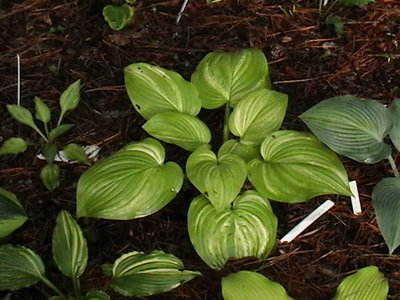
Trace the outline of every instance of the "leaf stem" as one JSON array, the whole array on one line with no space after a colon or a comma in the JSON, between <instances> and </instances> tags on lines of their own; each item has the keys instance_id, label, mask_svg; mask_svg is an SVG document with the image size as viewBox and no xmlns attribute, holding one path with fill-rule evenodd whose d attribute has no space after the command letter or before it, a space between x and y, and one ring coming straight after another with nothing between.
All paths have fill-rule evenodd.
<instances>
[{"instance_id":1,"label":"leaf stem","mask_svg":"<svg viewBox=\"0 0 400 300\"><path fill-rule=\"evenodd\" d=\"M229 127L228 123L231 110L230 107L229 102L227 102L225 106L224 120L223 135L223 143L225 143L228 139L229 141L230 130L229 132Z\"/></svg>"},{"instance_id":2,"label":"leaf stem","mask_svg":"<svg viewBox=\"0 0 400 300\"><path fill-rule=\"evenodd\" d=\"M41 276L41 280L49 287L54 291L60 296L65 298L65 295L53 284L50 280L43 276L42 278Z\"/></svg>"},{"instance_id":3,"label":"leaf stem","mask_svg":"<svg viewBox=\"0 0 400 300\"><path fill-rule=\"evenodd\" d=\"M399 178L399 172L397 168L396 164L392 156L390 154L388 157L388 160L390 164L393 171L395 177L398 178Z\"/></svg>"},{"instance_id":4,"label":"leaf stem","mask_svg":"<svg viewBox=\"0 0 400 300\"><path fill-rule=\"evenodd\" d=\"M57 123L56 127L60 126L61 123L64 116L64 114L65 113L61 112Z\"/></svg>"},{"instance_id":5,"label":"leaf stem","mask_svg":"<svg viewBox=\"0 0 400 300\"><path fill-rule=\"evenodd\" d=\"M33 126L35 127L32 127L44 140L47 144L48 140L48 139L37 126Z\"/></svg>"},{"instance_id":6,"label":"leaf stem","mask_svg":"<svg viewBox=\"0 0 400 300\"><path fill-rule=\"evenodd\" d=\"M79 277L74 276L73 278L72 276L73 287L75 295L75 296L79 298L81 296L80 293L81 295L80 288L80 284Z\"/></svg>"}]
</instances>

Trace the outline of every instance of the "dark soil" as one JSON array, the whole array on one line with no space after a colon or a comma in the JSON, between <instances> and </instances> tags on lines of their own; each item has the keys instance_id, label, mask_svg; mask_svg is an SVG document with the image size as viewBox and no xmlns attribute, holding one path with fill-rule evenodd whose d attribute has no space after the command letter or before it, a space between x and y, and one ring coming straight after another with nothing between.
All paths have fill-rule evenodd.
<instances>
[{"instance_id":1,"label":"dark soil","mask_svg":"<svg viewBox=\"0 0 400 300\"><path fill-rule=\"evenodd\" d=\"M61 140L66 143L73 141L84 145L96 144L101 147L101 157L106 157L129 142L147 137L141 127L143 120L133 109L123 86L123 68L131 63L141 61L158 65L179 72L187 79L207 52L253 47L262 49L267 56L275 89L289 95L290 103L284 127L290 129L307 130L297 116L322 99L347 93L378 100L385 104L400 96L400 2L396 0L381 0L362 8L334 7L327 12L327 6L320 13L317 0L226 0L208 6L205 0L191 0L179 24L174 23L182 1L162 1L138 0L134 24L119 33L110 30L101 15L103 6L112 1L80 0L1 0L2 12L0 16L0 138L4 140L17 135L34 141L35 135L27 127L17 124L6 112L5 105L16 102L16 55L20 53L22 70L21 103L31 109L35 94L48 102L54 112L58 110L58 96L69 84L78 79L83 81L82 102L76 111L67 116L67 121L78 125ZM153 296L147 299L221 299L220 278L241 269L257 271L282 284L291 296L299 300L331 300L341 279L362 266L377 265L389 280L391 299L400 299L399 249L391 257L378 229L370 197L372 188L383 176L390 176L388 164L364 165L342 158L351 178L358 181L363 210L361 215L353 216L348 198L334 196L335 206L304 234L288 245L280 245L267 260L245 259L231 261L221 272L208 268L196 254L189 240L186 227L187 207L197 192L189 183L168 206L152 216L131 221L79 220L86 233L89 244L90 263L82 279L83 289L105 289L107 282L100 269L100 264L112 262L123 253L135 250L149 252L158 248L174 254L183 260L188 269L201 271L203 275L169 293ZM80 175L88 167L81 165L62 165L63 180L60 188L50 194L41 184L38 175L44 163L36 158L36 150L32 149L21 155L0 157L0 186L16 193L30 218L7 242L33 248L45 261L48 277L67 292L71 287L69 279L61 276L51 259L51 237L57 213L64 208L74 214L76 185ZM279 238L329 196L325 196L299 205L273 204L279 220ZM11 299L47 299L49 290L40 284L35 287L12 292ZM342 16L345 23L344 37L340 38L323 22L327 14ZM221 111L201 113L215 132L221 131ZM188 153L174 147L168 147L168 160L174 160L183 165ZM52 33L51 28L63 26L66 30ZM126 299L110 291L113 299Z\"/></svg>"}]
</instances>

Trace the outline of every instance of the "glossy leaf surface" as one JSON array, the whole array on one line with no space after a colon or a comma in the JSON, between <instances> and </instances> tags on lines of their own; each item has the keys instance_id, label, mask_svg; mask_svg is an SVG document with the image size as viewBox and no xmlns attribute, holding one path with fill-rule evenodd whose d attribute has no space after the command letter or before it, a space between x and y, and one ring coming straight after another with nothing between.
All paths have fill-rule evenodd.
<instances>
[{"instance_id":1,"label":"glossy leaf surface","mask_svg":"<svg viewBox=\"0 0 400 300\"><path fill-rule=\"evenodd\" d=\"M267 61L262 51L257 49L244 49L236 53L220 52L213 52L206 55L199 64L192 76L191 80L196 87L198 91L204 108L211 109L217 108L228 102L232 106L236 105L241 99L249 93L260 88L270 88L270 84Z\"/></svg>"},{"instance_id":2,"label":"glossy leaf surface","mask_svg":"<svg viewBox=\"0 0 400 300\"><path fill-rule=\"evenodd\" d=\"M274 132L269 138L265 139L261 146L261 153L263 160L254 160L249 163L249 178L251 182L259 192L270 199L282 202L293 203L306 201L316 196L326 194L332 194L351 195L348 184L348 180L346 171L336 154L317 140L314 136L300 132L288 130Z\"/></svg>"},{"instance_id":3,"label":"glossy leaf surface","mask_svg":"<svg viewBox=\"0 0 400 300\"><path fill-rule=\"evenodd\" d=\"M348 157L362 163L367 163L371 164L376 163L388 157L391 153L391 147L383 142L384 137L388 134L391 124L388 109L378 102L371 100L362 100L353 96L349 95L331 98L322 101L305 112L300 117L317 137L330 148L337 153Z\"/></svg>"},{"instance_id":4,"label":"glossy leaf surface","mask_svg":"<svg viewBox=\"0 0 400 300\"><path fill-rule=\"evenodd\" d=\"M391 141L398 151L400 152L400 99L394 99L390 107L390 114L392 122L392 126L390 132L389 131Z\"/></svg>"},{"instance_id":5,"label":"glossy leaf surface","mask_svg":"<svg viewBox=\"0 0 400 300\"><path fill-rule=\"evenodd\" d=\"M261 259L266 258L274 246L276 242L277 220L267 199L262 197L257 191L246 191L235 199L231 207L218 212L211 203L202 195L195 198L191 203L188 214L188 230L191 241L196 251L203 261L212 268L219 269L223 267L229 258L241 258L250 256L254 256Z\"/></svg>"},{"instance_id":6,"label":"glossy leaf surface","mask_svg":"<svg viewBox=\"0 0 400 300\"><path fill-rule=\"evenodd\" d=\"M249 271L239 271L241 272L234 273L222 279L222 293L224 300L242 300L246 299L257 300L265 300L269 299L278 300L292 300L294 299L288 296L283 286L276 282L270 280L266 277L258 273Z\"/></svg>"},{"instance_id":7,"label":"glossy leaf surface","mask_svg":"<svg viewBox=\"0 0 400 300\"><path fill-rule=\"evenodd\" d=\"M165 142L174 144L179 146L186 150L193 151L202 145L205 145L209 143L211 139L211 133L207 126L198 118L184 113L176 112L165 112L157 114L151 118L142 126L145 131L154 137Z\"/></svg>"},{"instance_id":8,"label":"glossy leaf surface","mask_svg":"<svg viewBox=\"0 0 400 300\"><path fill-rule=\"evenodd\" d=\"M0 188L0 239L6 237L18 228L24 224L27 219L27 217L23 208L15 195L12 193Z\"/></svg>"},{"instance_id":9,"label":"glossy leaf surface","mask_svg":"<svg viewBox=\"0 0 400 300\"><path fill-rule=\"evenodd\" d=\"M21 138L15 137L14 137L7 139L0 147L0 155L14 154L18 154L23 152L27 149L28 145L26 141Z\"/></svg>"},{"instance_id":10,"label":"glossy leaf surface","mask_svg":"<svg viewBox=\"0 0 400 300\"><path fill-rule=\"evenodd\" d=\"M93 217L120 220L132 219L149 215L158 211L172 200L181 188L183 181L183 173L180 167L174 162L168 162L164 164L165 150L159 142L151 138L147 138L141 142L130 144L113 155L95 164L82 174L78 183L77 194L77 217Z\"/></svg>"},{"instance_id":11,"label":"glossy leaf surface","mask_svg":"<svg viewBox=\"0 0 400 300\"><path fill-rule=\"evenodd\" d=\"M218 158L216 156L212 151L204 149L199 149L190 155L186 164L186 175L195 187L208 198L217 211L230 207L231 202L234 200L239 193L247 177L247 167L245 162L238 156L230 154L224 155Z\"/></svg>"},{"instance_id":12,"label":"glossy leaf surface","mask_svg":"<svg viewBox=\"0 0 400 300\"><path fill-rule=\"evenodd\" d=\"M261 159L260 150L260 145L254 144L245 144L237 140L233 139L226 141L220 148L218 152L218 156L220 157L225 154L234 154L240 157L247 163L252 160L255 159Z\"/></svg>"},{"instance_id":13,"label":"glossy leaf surface","mask_svg":"<svg viewBox=\"0 0 400 300\"><path fill-rule=\"evenodd\" d=\"M126 27L132 19L134 14L134 8L129 5L125 4L123 5L106 5L103 9L102 13L105 20L107 22L111 29L116 30L120 30Z\"/></svg>"},{"instance_id":14,"label":"glossy leaf surface","mask_svg":"<svg viewBox=\"0 0 400 300\"><path fill-rule=\"evenodd\" d=\"M125 85L131 101L137 111L141 115L147 120L159 113L170 111L182 112L194 116L198 114L201 108L201 102L196 89L193 84L185 80L178 73L156 66L144 63L137 63L129 65L125 69Z\"/></svg>"},{"instance_id":15,"label":"glossy leaf surface","mask_svg":"<svg viewBox=\"0 0 400 300\"><path fill-rule=\"evenodd\" d=\"M149 254L138 252L131 252L123 255L115 261L112 270L112 277L110 285L114 290L123 295L130 297L141 297L148 296L172 290L197 276L202 275L198 272L194 271L185 270L182 261L178 258L171 254L167 254L161 251L154 251Z\"/></svg>"},{"instance_id":16,"label":"glossy leaf surface","mask_svg":"<svg viewBox=\"0 0 400 300\"><path fill-rule=\"evenodd\" d=\"M80 87L81 81L77 80L67 87L67 89L61 94L59 102L61 109L61 115L63 115L68 111L75 109L79 104L80 100Z\"/></svg>"}]
</instances>

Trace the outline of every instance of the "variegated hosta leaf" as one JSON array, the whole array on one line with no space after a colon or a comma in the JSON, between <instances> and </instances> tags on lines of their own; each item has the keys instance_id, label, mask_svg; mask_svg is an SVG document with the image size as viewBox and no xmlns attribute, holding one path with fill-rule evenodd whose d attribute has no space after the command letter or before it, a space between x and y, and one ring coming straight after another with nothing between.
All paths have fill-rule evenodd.
<instances>
[{"instance_id":1,"label":"variegated hosta leaf","mask_svg":"<svg viewBox=\"0 0 400 300\"><path fill-rule=\"evenodd\" d=\"M147 138L141 142L134 143L125 147L113 155L95 164L86 171L80 178L77 189L77 217L94 217L119 220L127 220L149 215L158 211L171 201L179 191L183 182L183 173L180 167L174 162L164 163L165 155L165 150L159 142L151 138Z\"/></svg>"},{"instance_id":2,"label":"variegated hosta leaf","mask_svg":"<svg viewBox=\"0 0 400 300\"><path fill-rule=\"evenodd\" d=\"M189 151L193 151L202 145L208 144L211 139L211 133L207 126L198 118L184 113L176 112L165 112L157 114L151 118L142 126L145 131L154 137L165 142L175 144Z\"/></svg>"},{"instance_id":3,"label":"variegated hosta leaf","mask_svg":"<svg viewBox=\"0 0 400 300\"><path fill-rule=\"evenodd\" d=\"M267 61L262 51L257 49L244 49L236 53L220 52L215 52L207 54L199 64L192 76L191 80L198 90L203 107L209 109L217 108L228 102L232 106L236 105L244 96L253 91L260 88L270 88L270 84Z\"/></svg>"},{"instance_id":4,"label":"variegated hosta leaf","mask_svg":"<svg viewBox=\"0 0 400 300\"><path fill-rule=\"evenodd\" d=\"M110 285L113 289L124 296L133 297L143 297L169 291L189 281L195 277L202 274L196 271L185 270L182 261L178 258L171 254L167 254L162 251L154 251L149 254L138 252L131 252L123 255L116 260L112 268L112 277Z\"/></svg>"},{"instance_id":5,"label":"variegated hosta leaf","mask_svg":"<svg viewBox=\"0 0 400 300\"><path fill-rule=\"evenodd\" d=\"M257 300L265 300L269 299L274 300L292 300L294 299L288 296L283 286L276 282L270 280L266 277L258 273L249 271L241 271L222 278L222 293L224 300L242 300L246 299Z\"/></svg>"},{"instance_id":6,"label":"variegated hosta leaf","mask_svg":"<svg viewBox=\"0 0 400 300\"><path fill-rule=\"evenodd\" d=\"M305 112L300 117L317 137L330 148L337 153L348 157L362 163L373 164L387 158L391 153L391 147L383 142L384 137L388 134L391 126L390 116L388 110L381 104L372 100L362 100L353 96L347 95L327 99L322 101Z\"/></svg>"},{"instance_id":7,"label":"variegated hosta leaf","mask_svg":"<svg viewBox=\"0 0 400 300\"><path fill-rule=\"evenodd\" d=\"M241 141L243 142L259 144L268 136L280 128L286 111L288 100L288 96L279 92L266 89L259 89L249 94L245 97L237 104L229 118L229 129L234 135L239 136Z\"/></svg>"},{"instance_id":8,"label":"variegated hosta leaf","mask_svg":"<svg viewBox=\"0 0 400 300\"><path fill-rule=\"evenodd\" d=\"M223 155L217 158L215 154L211 151L206 149L199 149L190 155L186 164L186 173L188 178L197 189L208 198L217 211L230 207L231 202L234 200L239 193L247 177L247 166L243 159L236 155L230 154Z\"/></svg>"},{"instance_id":9,"label":"variegated hosta leaf","mask_svg":"<svg viewBox=\"0 0 400 300\"><path fill-rule=\"evenodd\" d=\"M57 221L53 234L52 247L53 257L60 271L66 276L72 278L77 278L81 276L86 268L88 257L88 249L86 240L80 227L67 211L63 210L58 214Z\"/></svg>"},{"instance_id":10,"label":"variegated hosta leaf","mask_svg":"<svg viewBox=\"0 0 400 300\"><path fill-rule=\"evenodd\" d=\"M333 300L386 300L388 295L389 287L388 281L376 266L368 266L358 270L355 274L354 274L347 277L341 282L337 289L336 294Z\"/></svg>"},{"instance_id":11,"label":"variegated hosta leaf","mask_svg":"<svg viewBox=\"0 0 400 300\"><path fill-rule=\"evenodd\" d=\"M247 163L250 161L254 159L260 158L261 160L260 149L260 145L254 144L245 144L237 140L233 139L226 141L220 148L218 152L218 157L220 157L225 154L234 154L240 157Z\"/></svg>"},{"instance_id":12,"label":"variegated hosta leaf","mask_svg":"<svg viewBox=\"0 0 400 300\"><path fill-rule=\"evenodd\" d=\"M392 142L398 151L400 152L400 99L399 98L395 99L394 99L390 107L390 112L392 123L392 127L389 133L390 134L390 138Z\"/></svg>"},{"instance_id":13,"label":"variegated hosta leaf","mask_svg":"<svg viewBox=\"0 0 400 300\"><path fill-rule=\"evenodd\" d=\"M389 253L392 254L395 249L400 245L400 178L385 178L378 183L373 189L372 198L378 224L380 230L389 249Z\"/></svg>"},{"instance_id":14,"label":"variegated hosta leaf","mask_svg":"<svg viewBox=\"0 0 400 300\"><path fill-rule=\"evenodd\" d=\"M16 290L22 288L29 287L45 277L44 271L45 272L43 263L40 257L30 249L20 246L4 245L0 247L0 290Z\"/></svg>"},{"instance_id":15,"label":"variegated hosta leaf","mask_svg":"<svg viewBox=\"0 0 400 300\"><path fill-rule=\"evenodd\" d=\"M7 191L0 187L0 239L6 237L18 228L24 224L27 219L25 212L22 206L15 195L12 193Z\"/></svg>"},{"instance_id":16,"label":"variegated hosta leaf","mask_svg":"<svg viewBox=\"0 0 400 300\"><path fill-rule=\"evenodd\" d=\"M147 120L154 116L155 114L168 111L175 111L185 113L194 116L198 114L201 108L201 102L196 89L193 84L185 80L178 73L159 67L144 63L136 63L130 65L125 68L125 83L128 94L132 103L137 111L141 115Z\"/></svg>"},{"instance_id":17,"label":"variegated hosta leaf","mask_svg":"<svg viewBox=\"0 0 400 300\"><path fill-rule=\"evenodd\" d=\"M326 194L332 194L351 195L348 182L346 171L341 162L334 152L330 150L321 143L313 136L300 132L288 130L276 131L270 137L265 139L261 146L261 153L263 160L254 160L250 162L248 170L250 181L261 194L270 199L282 202L293 203L306 201L316 196Z\"/></svg>"},{"instance_id":18,"label":"variegated hosta leaf","mask_svg":"<svg viewBox=\"0 0 400 300\"><path fill-rule=\"evenodd\" d=\"M203 261L212 268L219 269L223 267L229 258L241 258L250 256L254 256L261 259L266 258L273 248L276 242L277 220L273 212L268 199L264 198L256 191L246 191L235 199L231 208L227 208L221 211L217 211L211 203L202 195L195 198L191 203L188 214L188 230L191 241L196 251Z\"/></svg>"}]
</instances>

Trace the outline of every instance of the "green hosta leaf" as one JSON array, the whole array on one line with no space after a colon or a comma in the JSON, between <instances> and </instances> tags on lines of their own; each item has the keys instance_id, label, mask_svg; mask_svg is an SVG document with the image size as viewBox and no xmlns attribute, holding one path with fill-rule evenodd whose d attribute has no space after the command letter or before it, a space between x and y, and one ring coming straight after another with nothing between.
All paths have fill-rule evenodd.
<instances>
[{"instance_id":1,"label":"green hosta leaf","mask_svg":"<svg viewBox=\"0 0 400 300\"><path fill-rule=\"evenodd\" d=\"M184 266L181 260L173 255L164 253L163 251L154 251L148 255L141 252L131 252L123 255L115 261L112 271L112 277L110 285L114 290L123 295L130 297L143 297L169 291L202 274L195 271L184 270Z\"/></svg>"},{"instance_id":2,"label":"green hosta leaf","mask_svg":"<svg viewBox=\"0 0 400 300\"><path fill-rule=\"evenodd\" d=\"M58 214L57 221L53 234L52 247L53 257L60 271L66 276L72 278L77 278L81 276L86 268L88 256L88 250L87 243L80 227L67 211L63 210Z\"/></svg>"},{"instance_id":3,"label":"green hosta leaf","mask_svg":"<svg viewBox=\"0 0 400 300\"><path fill-rule=\"evenodd\" d=\"M58 126L49 132L49 138L53 140L54 139L64 134L68 131L73 127L76 126L73 124L63 124Z\"/></svg>"},{"instance_id":4,"label":"green hosta leaf","mask_svg":"<svg viewBox=\"0 0 400 300\"><path fill-rule=\"evenodd\" d=\"M392 122L392 126L390 132L389 131L391 141L398 151L400 152L400 99L394 99L390 107L390 114Z\"/></svg>"},{"instance_id":5,"label":"green hosta leaf","mask_svg":"<svg viewBox=\"0 0 400 300\"><path fill-rule=\"evenodd\" d=\"M374 0L339 0L338 3L345 6L358 6L370 3L374 3L376 1Z\"/></svg>"},{"instance_id":6,"label":"green hosta leaf","mask_svg":"<svg viewBox=\"0 0 400 300\"><path fill-rule=\"evenodd\" d=\"M36 125L33 119L31 112L27 109L21 106L17 105L7 105L7 109L11 116L17 121L21 123L30 127L36 131L40 131Z\"/></svg>"},{"instance_id":7,"label":"green hosta leaf","mask_svg":"<svg viewBox=\"0 0 400 300\"><path fill-rule=\"evenodd\" d=\"M196 251L206 264L212 268L219 269L223 267L229 258L241 258L250 256L254 256L261 259L266 258L273 248L276 242L277 220L273 212L268 200L255 191L246 191L235 199L231 207L221 211L217 211L211 203L203 196L196 197L191 203L188 214L188 230L191 241Z\"/></svg>"},{"instance_id":8,"label":"green hosta leaf","mask_svg":"<svg viewBox=\"0 0 400 300\"><path fill-rule=\"evenodd\" d=\"M51 115L50 110L47 105L43 102L43 100L38 97L36 97L34 98L36 114L36 118L44 123L46 123L50 122Z\"/></svg>"},{"instance_id":9,"label":"green hosta leaf","mask_svg":"<svg viewBox=\"0 0 400 300\"><path fill-rule=\"evenodd\" d=\"M77 190L77 217L93 217L124 220L146 216L158 211L173 199L181 188L183 181L183 173L180 167L174 162L168 162L164 164L165 150L159 142L151 138L147 138L141 142L131 144L110 157L98 162L91 167L80 177Z\"/></svg>"},{"instance_id":10,"label":"green hosta leaf","mask_svg":"<svg viewBox=\"0 0 400 300\"><path fill-rule=\"evenodd\" d=\"M235 53L219 52L208 53L199 64L192 76L191 80L199 92L203 107L209 109L217 108L228 102L232 106L236 105L241 99L249 93L260 88L270 88L270 84L267 61L262 51L257 49L245 49Z\"/></svg>"},{"instance_id":11,"label":"green hosta leaf","mask_svg":"<svg viewBox=\"0 0 400 300\"><path fill-rule=\"evenodd\" d=\"M383 142L383 138L387 135L391 126L390 117L387 109L381 104L372 100L361 100L353 96L347 95L324 100L303 113L300 117L317 137L330 148L339 154L346 156L359 162L374 164L388 157L391 153L391 147Z\"/></svg>"},{"instance_id":12,"label":"green hosta leaf","mask_svg":"<svg viewBox=\"0 0 400 300\"><path fill-rule=\"evenodd\" d=\"M60 182L60 168L58 165L52 164L51 165L47 165L43 167L40 173L40 178L44 186L50 191L52 191L58 187Z\"/></svg>"},{"instance_id":13,"label":"green hosta leaf","mask_svg":"<svg viewBox=\"0 0 400 300\"><path fill-rule=\"evenodd\" d=\"M257 159L257 158L261 159L260 150L260 146L255 144L243 144L243 143L233 139L225 142L220 148L218 152L218 157L220 157L225 154L234 154L240 157L247 163L253 159Z\"/></svg>"},{"instance_id":14,"label":"green hosta leaf","mask_svg":"<svg viewBox=\"0 0 400 300\"><path fill-rule=\"evenodd\" d=\"M94 290L90 291L83 297L83 300L111 300L111 297L106 293L102 291Z\"/></svg>"},{"instance_id":15,"label":"green hosta leaf","mask_svg":"<svg viewBox=\"0 0 400 300\"><path fill-rule=\"evenodd\" d=\"M61 109L61 116L62 116L68 111L75 109L78 105L80 101L80 86L81 82L82 81L78 80L68 86L66 90L61 94L59 102Z\"/></svg>"},{"instance_id":16,"label":"green hosta leaf","mask_svg":"<svg viewBox=\"0 0 400 300\"><path fill-rule=\"evenodd\" d=\"M356 273L345 278L340 284L337 289L336 294L333 300L386 300L388 295L389 287L388 281L376 266L369 266L358 270Z\"/></svg>"},{"instance_id":17,"label":"green hosta leaf","mask_svg":"<svg viewBox=\"0 0 400 300\"><path fill-rule=\"evenodd\" d=\"M17 154L22 153L27 150L28 144L22 138L14 137L12 137L4 142L0 147L0 155L13 154Z\"/></svg>"},{"instance_id":18,"label":"green hosta leaf","mask_svg":"<svg viewBox=\"0 0 400 300\"><path fill-rule=\"evenodd\" d=\"M45 277L43 263L40 257L31 250L25 247L6 245L0 246L0 290L16 290L22 288L29 287Z\"/></svg>"},{"instance_id":19,"label":"green hosta leaf","mask_svg":"<svg viewBox=\"0 0 400 300\"><path fill-rule=\"evenodd\" d=\"M51 165L54 161L57 154L57 146L53 143L46 143L43 147L42 151L47 163L47 164Z\"/></svg>"},{"instance_id":20,"label":"green hosta leaf","mask_svg":"<svg viewBox=\"0 0 400 300\"><path fill-rule=\"evenodd\" d=\"M125 77L125 83L128 94L132 103L137 111L141 115L147 120L159 113L170 111L175 111L184 113L195 116L201 111L201 102L196 89L193 84L185 80L178 73L156 66L151 65L144 63L134 63L124 69Z\"/></svg>"},{"instance_id":21,"label":"green hosta leaf","mask_svg":"<svg viewBox=\"0 0 400 300\"><path fill-rule=\"evenodd\" d=\"M15 195L12 193L0 188L0 239L6 237L18 228L24 224L27 219L27 217L23 208Z\"/></svg>"},{"instance_id":22,"label":"green hosta leaf","mask_svg":"<svg viewBox=\"0 0 400 300\"><path fill-rule=\"evenodd\" d=\"M286 111L288 100L288 95L266 89L260 89L249 94L240 101L234 109L229 119L229 130L235 135L240 137L242 142L261 144L265 137L266 137L280 128Z\"/></svg>"},{"instance_id":23,"label":"green hosta leaf","mask_svg":"<svg viewBox=\"0 0 400 300\"><path fill-rule=\"evenodd\" d=\"M132 19L134 15L134 8L129 5L125 4L120 6L112 5L108 5L103 8L103 16L106 22L107 22L111 29L116 30L120 30L124 28L129 24Z\"/></svg>"},{"instance_id":24,"label":"green hosta leaf","mask_svg":"<svg viewBox=\"0 0 400 300\"><path fill-rule=\"evenodd\" d=\"M385 178L376 185L373 190L372 196L374 209L375 209L377 220L380 231L381 231L385 241L389 248L389 253L392 254L395 249L400 245L400 178Z\"/></svg>"},{"instance_id":25,"label":"green hosta leaf","mask_svg":"<svg viewBox=\"0 0 400 300\"><path fill-rule=\"evenodd\" d=\"M310 135L295 131L284 130L275 132L271 137L265 139L261 146L261 154L264 161L254 160L249 163L249 178L251 182L261 194L273 200L290 203L303 202L318 195L331 194L351 195L348 184L348 179L345 169L335 153L327 148L314 137Z\"/></svg>"},{"instance_id":26,"label":"green hosta leaf","mask_svg":"<svg viewBox=\"0 0 400 300\"><path fill-rule=\"evenodd\" d=\"M329 16L327 18L326 16L325 23L328 25L333 25L337 36L340 37L343 35L344 24L340 16Z\"/></svg>"},{"instance_id":27,"label":"green hosta leaf","mask_svg":"<svg viewBox=\"0 0 400 300\"><path fill-rule=\"evenodd\" d=\"M151 118L142 126L145 131L154 137L165 142L175 144L189 151L193 151L202 145L205 145L209 143L211 139L211 133L207 126L198 118L184 113L176 112L166 112L157 114Z\"/></svg>"},{"instance_id":28,"label":"green hosta leaf","mask_svg":"<svg viewBox=\"0 0 400 300\"><path fill-rule=\"evenodd\" d=\"M190 155L186 164L186 174L189 179L196 188L208 198L217 211L230 207L231 202L234 200L239 193L247 177L247 166L243 159L235 155L229 154L224 155L217 158L215 154L211 151L206 149L199 149Z\"/></svg>"},{"instance_id":29,"label":"green hosta leaf","mask_svg":"<svg viewBox=\"0 0 400 300\"><path fill-rule=\"evenodd\" d=\"M80 163L89 165L90 163L88 156L86 154L84 149L80 146L74 143L71 143L64 147L63 151L67 159L73 161L77 161Z\"/></svg>"},{"instance_id":30,"label":"green hosta leaf","mask_svg":"<svg viewBox=\"0 0 400 300\"><path fill-rule=\"evenodd\" d=\"M270 280L264 276L258 273L249 271L241 271L222 278L222 293L224 300L242 300L246 299L257 300L264 300L268 299L279 300L292 300L294 299L288 296L283 286L276 282Z\"/></svg>"}]
</instances>

